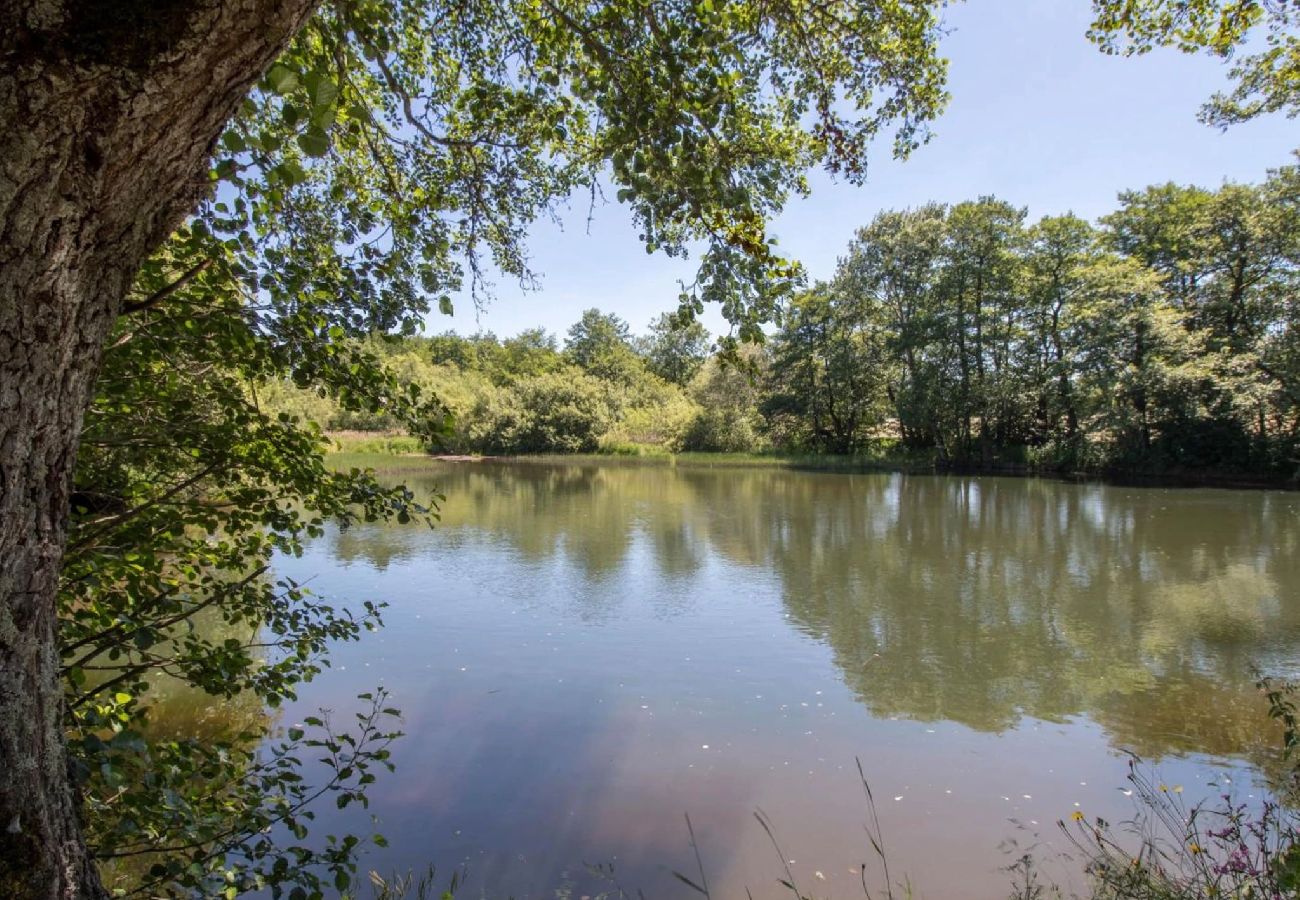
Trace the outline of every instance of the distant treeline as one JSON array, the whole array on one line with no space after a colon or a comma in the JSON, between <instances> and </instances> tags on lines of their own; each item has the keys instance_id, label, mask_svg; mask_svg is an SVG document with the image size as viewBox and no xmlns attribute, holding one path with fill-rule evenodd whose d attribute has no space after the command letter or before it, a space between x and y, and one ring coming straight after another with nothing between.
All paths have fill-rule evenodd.
<instances>
[{"instance_id":1,"label":"distant treeline","mask_svg":"<svg viewBox=\"0 0 1300 900\"><path fill-rule=\"evenodd\" d=\"M1121 194L1118 209L1095 225L1069 214L1026 224L1026 211L995 198L882 213L856 235L830 281L817 283L786 305L766 346L745 348L740 366L712 357L709 336L701 326L661 317L647 336L634 338L620 319L591 309L569 330L563 345L540 330L502 341L489 334L376 341L376 347L403 378L438 393L455 417L448 450L492 453L621 450L780 451L849 454L895 450L948 465L1155 473L1204 472L1294 480L1300 463L1300 169L1286 166L1258 185L1229 184L1215 190L1169 184ZM319 401L283 391L278 401L334 428L384 428L383 416L345 415Z\"/></svg>"},{"instance_id":2,"label":"distant treeline","mask_svg":"<svg viewBox=\"0 0 1300 900\"><path fill-rule=\"evenodd\" d=\"M697 322L675 325L671 316L660 316L646 337L633 337L627 324L618 317L592 309L569 329L562 349L556 338L537 328L503 340L487 332L465 337L450 332L432 337L373 337L368 348L402 381L438 396L451 415L438 449L449 452L494 453L640 452L646 450L758 450L767 446L757 408L761 390L749 374L713 358L710 334ZM266 385L261 401L273 408L305 416L332 430L387 430L399 427L399 421L381 413L350 413L325 398L282 384Z\"/></svg>"}]
</instances>

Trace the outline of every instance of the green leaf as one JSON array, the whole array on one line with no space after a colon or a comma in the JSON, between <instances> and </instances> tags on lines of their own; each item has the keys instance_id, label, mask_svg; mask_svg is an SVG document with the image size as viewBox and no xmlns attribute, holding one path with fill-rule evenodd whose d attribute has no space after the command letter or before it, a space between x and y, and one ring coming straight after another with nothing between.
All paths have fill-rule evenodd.
<instances>
[{"instance_id":1,"label":"green leaf","mask_svg":"<svg viewBox=\"0 0 1300 900\"><path fill-rule=\"evenodd\" d=\"M299 146L308 157L322 157L328 153L330 146L330 141L328 135L321 131L313 129L298 135L296 140Z\"/></svg>"},{"instance_id":2,"label":"green leaf","mask_svg":"<svg viewBox=\"0 0 1300 900\"><path fill-rule=\"evenodd\" d=\"M338 85L328 75L313 70L305 77L305 83L315 111L333 107L339 93Z\"/></svg>"},{"instance_id":3,"label":"green leaf","mask_svg":"<svg viewBox=\"0 0 1300 900\"><path fill-rule=\"evenodd\" d=\"M266 79L272 90L280 94L288 94L298 87L300 82L297 73L283 64L277 63L271 67L267 74Z\"/></svg>"},{"instance_id":4,"label":"green leaf","mask_svg":"<svg viewBox=\"0 0 1300 900\"><path fill-rule=\"evenodd\" d=\"M302 182L306 179L306 172L296 160L287 160L272 168L272 177L286 186L291 187Z\"/></svg>"}]
</instances>

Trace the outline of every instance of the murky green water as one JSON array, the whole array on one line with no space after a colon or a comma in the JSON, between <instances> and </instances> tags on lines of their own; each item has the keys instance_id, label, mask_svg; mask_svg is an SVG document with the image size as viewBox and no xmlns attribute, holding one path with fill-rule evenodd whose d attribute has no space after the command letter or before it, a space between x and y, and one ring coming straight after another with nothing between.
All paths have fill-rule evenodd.
<instances>
[{"instance_id":1,"label":"murky green water","mask_svg":"<svg viewBox=\"0 0 1300 900\"><path fill-rule=\"evenodd\" d=\"M1257 790L1252 773L1270 739L1249 666L1290 673L1300 668L1300 495L1280 493L1109 487L1026 480L599 465L431 463L401 477L415 489L447 494L441 526L364 527L327 536L276 568L330 597L389 601L386 630L335 654L335 665L283 713L285 725L382 682L405 713L407 735L396 748L397 774L380 779L369 811L322 809L319 833L379 828L391 844L365 861L381 871L468 866L471 893L539 897L567 884L576 899L608 887L583 864L611 864L621 885L656 898L690 894L669 871L695 872L683 814L690 814L715 898L778 896L781 861L752 813L766 811L802 889L823 896L861 896L857 866L867 860L870 886L881 881L862 827L867 815L854 764L860 759L875 792L893 875L908 874L921 897L1004 897L1008 838L1048 856L1065 849L1054 824L1077 809L1119 820L1133 811L1123 788L1126 748L1158 760L1162 777L1196 796L1224 769L1243 796ZM1071 864L1056 860L1047 874L1081 886Z\"/></svg>"}]
</instances>

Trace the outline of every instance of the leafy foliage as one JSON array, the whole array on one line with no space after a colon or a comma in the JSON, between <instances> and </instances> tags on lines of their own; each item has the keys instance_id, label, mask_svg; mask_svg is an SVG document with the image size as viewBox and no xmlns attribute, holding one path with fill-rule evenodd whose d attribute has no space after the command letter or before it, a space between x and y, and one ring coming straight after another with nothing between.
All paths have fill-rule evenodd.
<instances>
[{"instance_id":1,"label":"leafy foliage","mask_svg":"<svg viewBox=\"0 0 1300 900\"><path fill-rule=\"evenodd\" d=\"M536 328L503 341L490 334L372 339L365 344L386 370L401 382L438 397L440 405L431 408L433 415L447 419L428 446L441 451L500 454L528 453L677 451L686 446L688 433L703 434L701 419L712 414L715 404L743 410L744 423L732 421L740 430L721 441L732 449L751 450L759 447L761 422L754 408L760 385L745 383L739 394L705 389L704 360L689 362L696 374L684 387L660 377L650 370L657 337L633 339L624 322L592 309L572 328L565 351L558 350L555 338ZM350 411L280 380L268 382L259 391L268 409L314 421L325 429L387 432L401 425L387 412ZM707 342L707 333L697 322L688 327L696 347ZM711 427L725 427L726 415ZM749 376L735 372L741 383Z\"/></svg>"},{"instance_id":2,"label":"leafy foliage","mask_svg":"<svg viewBox=\"0 0 1300 900\"><path fill-rule=\"evenodd\" d=\"M711 344L709 333L699 321L683 322L673 315L664 313L651 323L649 334L641 339L639 349L650 371L666 381L682 387L688 384L709 356Z\"/></svg>"},{"instance_id":3,"label":"leafy foliage","mask_svg":"<svg viewBox=\"0 0 1300 900\"><path fill-rule=\"evenodd\" d=\"M309 798L324 793L361 799L371 766L386 761L384 746L392 737L382 705L363 717L355 734L290 735L289 741L261 753L259 743L272 727L260 710L296 696L297 685L321 671L330 642L353 639L379 623L380 607L367 603L342 610L313 597L303 586L269 576L273 554L300 552L303 538L320 533L323 523L429 515L406 490L382 488L363 471L333 472L323 463L324 438L317 429L261 408L255 386L269 376L304 377L312 370L341 405L400 411L413 429L426 434L441 414L414 401L415 392L373 364L362 349L346 344L303 345L277 339L281 321L269 322L246 303L230 275L231 253L192 267L182 252L205 242L198 224L177 236L173 258L160 258L141 274L142 292L154 281L171 285L164 302L144 302L122 319L105 360L79 453L73 521L63 572L61 635L73 751L89 812L89 838L96 854L135 891L239 892L257 885L314 890L324 876L340 882L349 877L354 838L317 850L300 843L272 843L266 832L273 826L301 839ZM250 709L235 722L182 735L161 734L150 711L180 686ZM319 752L331 773L315 784L305 781L297 765L303 752Z\"/></svg>"},{"instance_id":4,"label":"leafy foliage","mask_svg":"<svg viewBox=\"0 0 1300 900\"><path fill-rule=\"evenodd\" d=\"M802 424L785 429L786 440L827 452L851 454L861 449L870 429L883 421L882 386L889 367L882 333L870 327L862 303L870 302L867 297L836 295L834 286L821 285L795 299L788 307L774 354L772 391L762 407L769 419L791 415Z\"/></svg>"},{"instance_id":5,"label":"leafy foliage","mask_svg":"<svg viewBox=\"0 0 1300 900\"><path fill-rule=\"evenodd\" d=\"M1300 248L1294 243L1294 167L1285 167L1257 186L1228 184L1214 191L1166 185L1121 194L1119 209L1095 228L1073 216L1049 217L1025 228L1023 212L991 197L954 206L884 213L859 233L831 283L814 287L790 304L777 337L771 391L765 406L770 425L787 441L848 453L872 440L896 440L959 465L1034 465L1126 471L1212 471L1294 478L1300 449L1295 391L1293 302Z\"/></svg>"},{"instance_id":6,"label":"leafy foliage","mask_svg":"<svg viewBox=\"0 0 1300 900\"><path fill-rule=\"evenodd\" d=\"M1220 128L1278 110L1293 118L1300 113L1300 35L1296 34L1297 9L1285 0L1094 0L1095 19L1088 34L1106 53L1142 54L1158 46L1172 46L1189 53L1205 52L1229 62L1234 88L1229 92L1216 94L1202 108L1201 119ZM1238 54L1243 47L1263 47L1256 52Z\"/></svg>"},{"instance_id":7,"label":"leafy foliage","mask_svg":"<svg viewBox=\"0 0 1300 900\"><path fill-rule=\"evenodd\" d=\"M708 361L692 381L688 394L699 406L700 412L691 422L682 440L682 449L691 451L728 452L748 452L767 448L762 434L763 422L758 407L766 358L759 348L746 348L738 363L726 357L716 357Z\"/></svg>"},{"instance_id":8,"label":"leafy foliage","mask_svg":"<svg viewBox=\"0 0 1300 900\"><path fill-rule=\"evenodd\" d=\"M610 1L593 6L558 0L453 4L412 0L351 0L324 6L266 78L226 137L215 170L234 196L221 210L223 232L268 246L260 276L285 289L308 283L340 322L384 328L410 324L431 302L446 308L462 283L483 288L485 258L507 276L529 279L523 242L526 225L579 187L595 187L606 163L619 200L630 204L647 248L681 256L691 240L704 242L699 281L682 298L687 314L716 299L748 333L797 271L769 246L763 221L780 209L789 190L804 190L803 171L818 161L857 180L864 175L867 140L893 127L896 153L904 154L927 136L926 125L943 108L945 63L936 55L937 15L933 5L884 0L819 7L810 20L802 7L781 4Z\"/></svg>"},{"instance_id":9,"label":"leafy foliage","mask_svg":"<svg viewBox=\"0 0 1300 900\"><path fill-rule=\"evenodd\" d=\"M563 371L524 379L518 383L506 407L496 413L487 442L488 448L529 453L557 452L562 453L592 452L598 448L600 437L609 426L612 414L602 386L596 379L579 371Z\"/></svg>"},{"instance_id":10,"label":"leafy foliage","mask_svg":"<svg viewBox=\"0 0 1300 900\"><path fill-rule=\"evenodd\" d=\"M643 374L644 364L636 355L630 343L630 330L626 322L612 314L602 314L598 309L587 309L582 318L569 329L565 345L565 357L590 375L615 384L629 385Z\"/></svg>"}]
</instances>

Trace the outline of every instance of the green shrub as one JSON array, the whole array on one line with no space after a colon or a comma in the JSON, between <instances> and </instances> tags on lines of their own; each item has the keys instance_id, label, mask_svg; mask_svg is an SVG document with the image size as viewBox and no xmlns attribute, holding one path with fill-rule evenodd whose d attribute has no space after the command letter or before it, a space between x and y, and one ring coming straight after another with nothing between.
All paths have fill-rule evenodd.
<instances>
[{"instance_id":1,"label":"green shrub","mask_svg":"<svg viewBox=\"0 0 1300 900\"><path fill-rule=\"evenodd\" d=\"M486 432L484 442L486 449L492 452L515 453L570 453L593 452L598 449L600 439L614 422L605 387L596 379L575 368L522 379L491 409L481 411Z\"/></svg>"},{"instance_id":2,"label":"green shrub","mask_svg":"<svg viewBox=\"0 0 1300 900\"><path fill-rule=\"evenodd\" d=\"M708 361L691 382L688 394L699 408L683 435L681 443L683 450L707 452L755 452L766 449L762 433L763 421L758 411L759 380L762 358L758 349L749 350L747 361L754 370L747 370L735 364L727 364L715 358Z\"/></svg>"}]
</instances>

